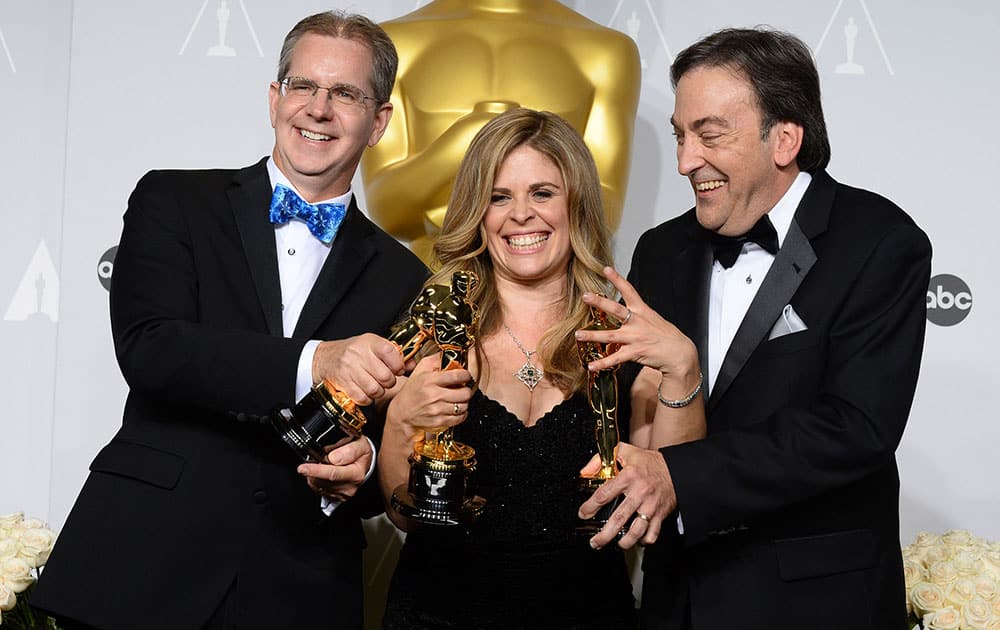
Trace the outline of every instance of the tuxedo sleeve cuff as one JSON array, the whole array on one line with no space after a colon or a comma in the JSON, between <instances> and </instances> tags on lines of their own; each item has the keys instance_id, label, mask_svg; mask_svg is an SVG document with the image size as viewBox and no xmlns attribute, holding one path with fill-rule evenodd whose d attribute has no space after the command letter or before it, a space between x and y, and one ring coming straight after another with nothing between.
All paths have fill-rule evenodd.
<instances>
[{"instance_id":1,"label":"tuxedo sleeve cuff","mask_svg":"<svg viewBox=\"0 0 1000 630\"><path fill-rule=\"evenodd\" d=\"M666 447L658 449L667 463L677 501L677 507L675 512L677 532L682 536L686 544L695 544L703 539L702 531L705 518L703 503L703 497L699 495L703 487L697 468L697 463L704 460L704 439Z\"/></svg>"}]
</instances>

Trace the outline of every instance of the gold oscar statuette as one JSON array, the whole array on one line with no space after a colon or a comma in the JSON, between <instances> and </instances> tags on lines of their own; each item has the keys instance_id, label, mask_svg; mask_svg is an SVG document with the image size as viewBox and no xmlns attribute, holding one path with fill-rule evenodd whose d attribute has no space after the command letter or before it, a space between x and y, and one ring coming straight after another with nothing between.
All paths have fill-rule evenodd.
<instances>
[{"instance_id":1,"label":"gold oscar statuette","mask_svg":"<svg viewBox=\"0 0 1000 630\"><path fill-rule=\"evenodd\" d=\"M416 443L409 458L410 468L408 483L395 489L391 500L392 508L406 517L422 523L444 525L470 524L482 513L486 501L474 493L475 451L472 447L455 441L452 427L442 430L434 431ZM441 369L466 368L469 347L474 345L479 312L467 297L479 279L472 272L462 271L453 274L450 292L436 303L431 315L430 327L434 340L441 351Z\"/></svg>"},{"instance_id":2,"label":"gold oscar statuette","mask_svg":"<svg viewBox=\"0 0 1000 630\"><path fill-rule=\"evenodd\" d=\"M629 176L632 141L641 84L640 56L634 40L624 33L591 20L557 0L432 0L410 13L381 24L395 44L401 61L391 98L394 109L387 131L379 143L365 151L361 164L367 211L379 226L405 243L427 263L432 263L431 248L441 228L456 171L473 137L483 125L499 114L518 107L549 111L565 119L579 132L593 154L600 178L605 212L612 232L619 225Z\"/></svg>"},{"instance_id":3,"label":"gold oscar statuette","mask_svg":"<svg viewBox=\"0 0 1000 630\"><path fill-rule=\"evenodd\" d=\"M271 423L283 441L305 461L323 461L327 452L360 436L366 423L365 415L355 402L327 379L315 385L293 408L283 408L270 415ZM451 288L443 285L429 285L422 290L403 317L393 326L388 339L396 345L405 361L413 357L424 343L432 337L431 323L437 304L451 293Z\"/></svg>"},{"instance_id":4,"label":"gold oscar statuette","mask_svg":"<svg viewBox=\"0 0 1000 630\"><path fill-rule=\"evenodd\" d=\"M588 398L595 422L595 436L601 467L594 475L577 478L580 503L585 502L602 484L616 476L619 470L617 459L617 448L620 440L617 421L618 403L617 365L615 367L597 371L588 371ZM577 341L581 361L585 368L589 363L614 353L620 348L620 344L589 341ZM583 520L576 528L580 535L592 536L601 530L620 502L620 497L602 507L592 518ZM602 331L619 327L610 322L605 312L590 306L590 323L583 329Z\"/></svg>"}]
</instances>

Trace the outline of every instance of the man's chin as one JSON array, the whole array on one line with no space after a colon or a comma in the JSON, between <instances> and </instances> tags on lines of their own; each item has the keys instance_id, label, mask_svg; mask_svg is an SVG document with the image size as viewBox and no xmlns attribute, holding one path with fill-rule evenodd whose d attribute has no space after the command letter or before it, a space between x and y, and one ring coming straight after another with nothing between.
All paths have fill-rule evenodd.
<instances>
[{"instance_id":1,"label":"man's chin","mask_svg":"<svg viewBox=\"0 0 1000 630\"><path fill-rule=\"evenodd\" d=\"M712 212L705 209L698 205L696 205L696 217L699 224L706 229L711 231L716 232L724 226L725 222L723 217L718 216L718 213Z\"/></svg>"}]
</instances>

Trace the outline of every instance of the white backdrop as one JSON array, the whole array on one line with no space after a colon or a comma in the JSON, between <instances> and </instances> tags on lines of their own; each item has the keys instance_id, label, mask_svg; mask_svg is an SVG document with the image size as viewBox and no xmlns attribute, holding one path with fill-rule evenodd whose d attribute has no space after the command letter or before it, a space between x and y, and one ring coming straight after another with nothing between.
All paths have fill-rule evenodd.
<instances>
[{"instance_id":1,"label":"white backdrop","mask_svg":"<svg viewBox=\"0 0 1000 630\"><path fill-rule=\"evenodd\" d=\"M265 101L283 35L300 17L332 6L316 0L230 0L225 42L234 56L208 55L221 38L216 15L222 0L134 1L10 0L0 2L0 175L3 225L0 283L0 514L23 510L60 528L85 478L90 460L118 428L126 389L114 359L108 321L106 252L117 243L126 199L140 175L153 168L240 167L268 153L273 142ZM986 0L854 0L780 1L705 0L696 6L677 0L562 0L578 12L636 38L643 62L643 78L629 189L615 250L620 269L626 271L634 243L644 229L682 212L693 204L689 184L678 175L668 120L674 106L667 71L674 54L699 37L721 27L767 24L794 32L813 48L820 69L833 152L830 173L841 181L880 192L904 207L929 234L935 248L926 349L914 408L900 449L902 540L909 543L917 531L967 528L982 536L1000 541L1000 499L994 485L1000 474L1000 425L993 407L1000 369L992 357L997 348L998 288L989 259L991 237L1000 230L996 201L981 191L1000 169L1000 134L995 107L1000 88L995 62L1000 56L1000 4ZM372 0L340 4L380 22L407 13L427 0ZM856 46L848 51L846 29L856 28ZM354 186L364 208L359 177Z\"/></svg>"}]
</instances>

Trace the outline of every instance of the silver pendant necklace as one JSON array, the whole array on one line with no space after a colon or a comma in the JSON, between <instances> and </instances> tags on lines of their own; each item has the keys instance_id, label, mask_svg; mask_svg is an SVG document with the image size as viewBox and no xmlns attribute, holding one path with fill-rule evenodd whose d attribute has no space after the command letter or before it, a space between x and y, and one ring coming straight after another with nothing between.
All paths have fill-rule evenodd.
<instances>
[{"instance_id":1,"label":"silver pendant necklace","mask_svg":"<svg viewBox=\"0 0 1000 630\"><path fill-rule=\"evenodd\" d=\"M537 351L530 351L526 349L513 333L506 323L502 323L503 327L519 349L526 356L526 361L516 373L512 374L532 392L538 383L543 379L544 375L542 368L534 366L531 358Z\"/></svg>"}]
</instances>

